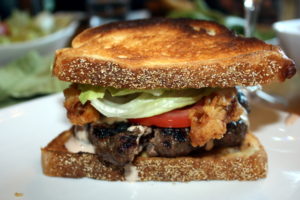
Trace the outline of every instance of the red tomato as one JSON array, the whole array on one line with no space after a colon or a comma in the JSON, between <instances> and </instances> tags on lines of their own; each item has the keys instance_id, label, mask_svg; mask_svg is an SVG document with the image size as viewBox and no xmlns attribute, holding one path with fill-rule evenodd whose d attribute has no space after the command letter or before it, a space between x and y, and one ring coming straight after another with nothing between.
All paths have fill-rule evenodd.
<instances>
[{"instance_id":1,"label":"red tomato","mask_svg":"<svg viewBox=\"0 0 300 200\"><path fill-rule=\"evenodd\" d=\"M180 128L189 127L191 126L191 122L189 118L189 113L190 107L187 108L174 110L158 115L150 117L134 119L129 119L129 121L135 123L147 126L153 126L171 128Z\"/></svg>"}]
</instances>

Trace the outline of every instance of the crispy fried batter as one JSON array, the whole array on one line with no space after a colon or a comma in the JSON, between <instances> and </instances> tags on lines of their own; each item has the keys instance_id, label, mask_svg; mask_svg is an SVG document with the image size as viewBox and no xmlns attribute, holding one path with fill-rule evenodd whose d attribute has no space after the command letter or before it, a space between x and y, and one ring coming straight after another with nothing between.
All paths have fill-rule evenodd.
<instances>
[{"instance_id":1,"label":"crispy fried batter","mask_svg":"<svg viewBox=\"0 0 300 200\"><path fill-rule=\"evenodd\" d=\"M100 114L95 108L91 106L89 102L85 103L84 105L80 102L79 97L80 91L74 83L73 85L72 85L68 88L64 90L65 100L64 105L67 110L67 116L73 125L83 125L92 122L98 121L100 118Z\"/></svg>"},{"instance_id":2,"label":"crispy fried batter","mask_svg":"<svg viewBox=\"0 0 300 200\"><path fill-rule=\"evenodd\" d=\"M203 146L212 139L221 139L226 132L226 124L231 121L237 121L240 117L240 116L244 111L238 101L236 97L236 89L226 89L221 92L211 95L202 99L199 106L194 107L190 112L191 126L190 138L193 146Z\"/></svg>"}]
</instances>

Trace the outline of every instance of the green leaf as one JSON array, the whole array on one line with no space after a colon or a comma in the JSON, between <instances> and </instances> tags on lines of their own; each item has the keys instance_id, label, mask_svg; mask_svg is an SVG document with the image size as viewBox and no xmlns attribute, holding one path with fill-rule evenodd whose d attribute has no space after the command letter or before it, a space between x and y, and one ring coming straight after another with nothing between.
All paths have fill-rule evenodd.
<instances>
[{"instance_id":1,"label":"green leaf","mask_svg":"<svg viewBox=\"0 0 300 200\"><path fill-rule=\"evenodd\" d=\"M80 88L81 92L79 96L79 100L80 100L82 104L84 104L89 100L91 100L99 98L103 98L105 93L105 88L93 86L91 85L79 85L79 90Z\"/></svg>"},{"instance_id":2,"label":"green leaf","mask_svg":"<svg viewBox=\"0 0 300 200\"><path fill-rule=\"evenodd\" d=\"M201 0L195 0L196 7L198 11L203 12L208 11L206 10L210 10L210 9L206 3L205 1Z\"/></svg>"},{"instance_id":3,"label":"green leaf","mask_svg":"<svg viewBox=\"0 0 300 200\"><path fill-rule=\"evenodd\" d=\"M79 89L81 90L81 94L79 96L80 101L84 104L89 100L94 107L100 112L104 115L108 117L131 118L137 118L148 117L160 114L166 112L189 105L196 103L200 98L208 94L217 89L208 88L198 89L183 89L179 90L157 89L148 90L144 89L130 90L132 89L118 89L110 87L109 88L105 88L97 86L85 85L79 85Z\"/></svg>"},{"instance_id":4,"label":"green leaf","mask_svg":"<svg viewBox=\"0 0 300 200\"><path fill-rule=\"evenodd\" d=\"M160 114L179 108L196 103L202 97L210 93L215 89L204 88L206 89L194 89L172 90L166 90L159 96L155 96L149 92L143 92L133 93L129 95L123 96L113 96L107 91L103 98L93 99L91 100L91 104L100 112L104 115L108 117L131 118L139 118L148 117Z\"/></svg>"},{"instance_id":5,"label":"green leaf","mask_svg":"<svg viewBox=\"0 0 300 200\"><path fill-rule=\"evenodd\" d=\"M162 95L165 91L165 89L155 89L149 90L143 89L145 90L141 89L118 89L110 87L109 89L108 87L108 90L112 96L123 96L136 93L145 93L152 94L154 96L158 96Z\"/></svg>"},{"instance_id":6,"label":"green leaf","mask_svg":"<svg viewBox=\"0 0 300 200\"><path fill-rule=\"evenodd\" d=\"M109 92L111 96L123 96L138 93L147 93L151 94L155 96L159 96L163 94L165 90L163 89L144 90L136 89L119 89L110 87L106 88L97 86L87 85L81 85L83 84L79 85L79 90L80 88L81 92L79 96L79 99L83 105L85 103L89 100L97 99L99 98L103 98L105 94L105 90Z\"/></svg>"},{"instance_id":7,"label":"green leaf","mask_svg":"<svg viewBox=\"0 0 300 200\"><path fill-rule=\"evenodd\" d=\"M61 91L68 86L68 83L63 82L52 76L51 73L50 66L53 60L53 56L41 57L37 52L33 51L23 57L4 66L0 67L0 101L6 101L11 98L28 98L33 96L52 93Z\"/></svg>"}]
</instances>

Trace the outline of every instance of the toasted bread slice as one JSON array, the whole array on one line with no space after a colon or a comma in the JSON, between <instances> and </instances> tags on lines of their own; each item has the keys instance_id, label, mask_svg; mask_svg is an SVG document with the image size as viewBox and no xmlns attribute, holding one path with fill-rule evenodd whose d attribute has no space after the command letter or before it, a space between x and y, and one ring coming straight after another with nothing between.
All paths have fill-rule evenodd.
<instances>
[{"instance_id":1,"label":"toasted bread slice","mask_svg":"<svg viewBox=\"0 0 300 200\"><path fill-rule=\"evenodd\" d=\"M56 57L53 72L60 80L86 84L99 85L104 87L111 86L117 88L150 89L155 88L171 88L175 89L186 88L217 87L249 86L268 83L274 80L282 81L293 76L296 70L294 62L286 57L279 47L267 44L255 38L246 38L238 36L224 27L213 22L187 19L150 19L144 20L117 22L86 30L77 36L72 43L72 48L67 48L56 51Z\"/></svg>"},{"instance_id":2,"label":"toasted bread slice","mask_svg":"<svg viewBox=\"0 0 300 200\"><path fill-rule=\"evenodd\" d=\"M183 181L206 180L254 180L266 177L267 171L267 157L266 153L256 137L251 134L247 134L246 138L241 147L237 147L225 148L208 152L198 156L169 158L140 156L134 160L133 165L137 168L139 180L142 181ZM85 153L72 153L68 152L64 145L65 143L72 135L71 131L65 131L45 147L42 150L42 165L44 173L49 176L70 177L76 178L87 177L97 179L115 181L119 180L122 181L126 180L123 169L113 167L102 163L95 154Z\"/></svg>"}]
</instances>

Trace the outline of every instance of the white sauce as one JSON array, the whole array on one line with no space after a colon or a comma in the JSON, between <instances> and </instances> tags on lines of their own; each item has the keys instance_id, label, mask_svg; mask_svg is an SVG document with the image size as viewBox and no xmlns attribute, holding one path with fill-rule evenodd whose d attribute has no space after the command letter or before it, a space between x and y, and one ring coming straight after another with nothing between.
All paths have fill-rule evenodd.
<instances>
[{"instance_id":1,"label":"white sauce","mask_svg":"<svg viewBox=\"0 0 300 200\"><path fill-rule=\"evenodd\" d=\"M127 128L127 131L132 132L136 132L138 133L136 141L137 145L138 144L140 139L142 135L147 135L151 133L152 131L152 129L146 126L136 125L138 126L131 126ZM141 144L139 147L140 148L139 150L141 151L143 147L142 146Z\"/></svg>"},{"instance_id":2,"label":"white sauce","mask_svg":"<svg viewBox=\"0 0 300 200\"><path fill-rule=\"evenodd\" d=\"M65 144L65 146L69 152L74 153L84 152L87 153L95 153L95 149L93 145L91 144L86 143L72 136Z\"/></svg>"},{"instance_id":3,"label":"white sauce","mask_svg":"<svg viewBox=\"0 0 300 200\"><path fill-rule=\"evenodd\" d=\"M131 132L138 131L139 131L140 134L144 134L146 135L152 132L152 129L146 126L136 125L138 126L131 126L126 129Z\"/></svg>"},{"instance_id":4,"label":"white sauce","mask_svg":"<svg viewBox=\"0 0 300 200\"><path fill-rule=\"evenodd\" d=\"M243 108L244 111L240 117L249 127L249 121L248 114L245 108Z\"/></svg>"},{"instance_id":5,"label":"white sauce","mask_svg":"<svg viewBox=\"0 0 300 200\"><path fill-rule=\"evenodd\" d=\"M128 164L124 166L125 171L124 173L125 179L126 181L131 182L139 181L140 179L138 173L138 171L137 167L132 165L133 164Z\"/></svg>"},{"instance_id":6,"label":"white sauce","mask_svg":"<svg viewBox=\"0 0 300 200\"><path fill-rule=\"evenodd\" d=\"M70 137L68 141L65 144L65 146L69 152L74 153L84 152L89 153L95 153L95 148L89 141L87 135L87 131L85 130L80 130L75 133L75 138L74 136Z\"/></svg>"},{"instance_id":7,"label":"white sauce","mask_svg":"<svg viewBox=\"0 0 300 200\"><path fill-rule=\"evenodd\" d=\"M79 140L83 142L89 143L89 142L86 130L80 130L75 133L75 137Z\"/></svg>"}]
</instances>

